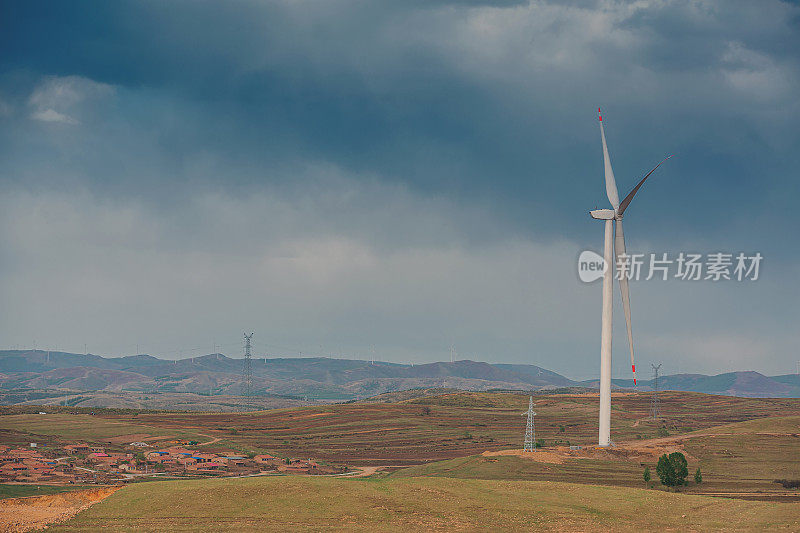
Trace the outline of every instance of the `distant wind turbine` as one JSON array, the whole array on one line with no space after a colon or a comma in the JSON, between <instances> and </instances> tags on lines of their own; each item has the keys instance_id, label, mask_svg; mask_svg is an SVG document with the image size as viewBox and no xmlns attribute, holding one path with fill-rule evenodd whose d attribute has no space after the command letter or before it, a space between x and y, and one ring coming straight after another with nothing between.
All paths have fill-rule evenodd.
<instances>
[{"instance_id":1,"label":"distant wind turbine","mask_svg":"<svg viewBox=\"0 0 800 533\"><path fill-rule=\"evenodd\" d=\"M612 306L614 269L618 258L626 253L622 221L623 215L635 195L650 175L671 156L667 157L646 174L624 199L620 202L603 128L602 115L598 107L599 120L603 152L606 192L613 209L601 209L590 211L590 215L596 219L605 221L604 249L604 259L606 267L603 275L602 294L601 366L600 387L599 432L599 446L610 446L611 383L612 341ZM624 260L620 266L619 283L626 323L632 370L635 386L636 382L628 281L625 271L626 265Z\"/></svg>"}]
</instances>

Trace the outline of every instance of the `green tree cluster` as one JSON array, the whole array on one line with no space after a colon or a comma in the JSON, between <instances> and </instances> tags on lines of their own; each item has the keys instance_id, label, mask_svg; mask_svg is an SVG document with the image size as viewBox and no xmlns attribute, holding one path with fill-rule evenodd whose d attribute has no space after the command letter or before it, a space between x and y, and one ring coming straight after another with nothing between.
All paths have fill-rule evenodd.
<instances>
[{"instance_id":1,"label":"green tree cluster","mask_svg":"<svg viewBox=\"0 0 800 533\"><path fill-rule=\"evenodd\" d=\"M656 472L662 484L671 487L685 485L688 474L688 463L684 455L679 452L674 452L668 455L666 453L659 458L656 468Z\"/></svg>"}]
</instances>

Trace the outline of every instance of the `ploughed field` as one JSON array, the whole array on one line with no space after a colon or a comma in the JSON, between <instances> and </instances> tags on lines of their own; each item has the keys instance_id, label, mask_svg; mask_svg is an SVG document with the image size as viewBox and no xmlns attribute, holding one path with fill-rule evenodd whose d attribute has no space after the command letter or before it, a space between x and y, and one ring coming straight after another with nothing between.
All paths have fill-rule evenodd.
<instances>
[{"instance_id":1,"label":"ploughed field","mask_svg":"<svg viewBox=\"0 0 800 533\"><path fill-rule=\"evenodd\" d=\"M702 531L716 530L757 531L800 528L800 506L790 503L771 503L670 493L651 490L539 481L460 479L436 477L385 478L283 477L233 478L134 484L123 488L52 530L66 532L111 529L115 531L281 531L305 529L331 531L376 531L435 530L538 531L542 530L591 531L603 530L626 531L659 530Z\"/></svg>"},{"instance_id":2,"label":"ploughed field","mask_svg":"<svg viewBox=\"0 0 800 533\"><path fill-rule=\"evenodd\" d=\"M123 443L126 435L157 444L162 440L181 439L204 441L219 439L219 445L247 451L270 453L287 457L312 457L317 460L355 465L408 465L474 455L486 451L522 446L528 397L522 394L462 392L414 399L397 403L354 403L243 413L206 413L125 412L99 409L93 414L13 414L13 408L0 410L8 414L0 417L0 443L36 440L43 442L58 440ZM661 394L663 421L648 420L650 394L625 393L615 394L612 405L612 438L617 442L656 438L666 430L672 436L719 425L773 416L800 415L800 399L748 399L679 392ZM590 445L596 441L598 400L596 394L539 394L534 397L537 437L545 439L547 445Z\"/></svg>"}]
</instances>

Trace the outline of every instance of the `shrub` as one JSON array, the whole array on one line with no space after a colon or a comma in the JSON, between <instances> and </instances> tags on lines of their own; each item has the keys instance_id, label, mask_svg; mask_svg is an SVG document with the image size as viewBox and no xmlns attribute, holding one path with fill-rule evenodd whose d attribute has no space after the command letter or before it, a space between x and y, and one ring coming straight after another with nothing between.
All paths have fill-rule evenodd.
<instances>
[{"instance_id":1,"label":"shrub","mask_svg":"<svg viewBox=\"0 0 800 533\"><path fill-rule=\"evenodd\" d=\"M651 473L649 467L646 467L643 474L643 478L645 482L645 483L649 483L649 482L651 479Z\"/></svg>"},{"instance_id":2,"label":"shrub","mask_svg":"<svg viewBox=\"0 0 800 533\"><path fill-rule=\"evenodd\" d=\"M684 455L679 452L674 452L668 455L664 454L659 459L656 468L656 472L660 479L662 484L671 487L685 485L688 474L688 464Z\"/></svg>"},{"instance_id":3,"label":"shrub","mask_svg":"<svg viewBox=\"0 0 800 533\"><path fill-rule=\"evenodd\" d=\"M537 439L534 444L534 448L541 448L545 447L545 443L544 439L540 439L542 438L538 439Z\"/></svg>"},{"instance_id":4,"label":"shrub","mask_svg":"<svg viewBox=\"0 0 800 533\"><path fill-rule=\"evenodd\" d=\"M431 414L431 410L429 406L428 407L427 405L422 407L421 414L423 416L428 416Z\"/></svg>"},{"instance_id":5,"label":"shrub","mask_svg":"<svg viewBox=\"0 0 800 533\"><path fill-rule=\"evenodd\" d=\"M696 484L698 484L702 483L702 476L700 468L698 467L694 475L694 480Z\"/></svg>"},{"instance_id":6,"label":"shrub","mask_svg":"<svg viewBox=\"0 0 800 533\"><path fill-rule=\"evenodd\" d=\"M669 432L666 427L662 427L658 429L657 434L660 437L665 437L669 436Z\"/></svg>"}]
</instances>

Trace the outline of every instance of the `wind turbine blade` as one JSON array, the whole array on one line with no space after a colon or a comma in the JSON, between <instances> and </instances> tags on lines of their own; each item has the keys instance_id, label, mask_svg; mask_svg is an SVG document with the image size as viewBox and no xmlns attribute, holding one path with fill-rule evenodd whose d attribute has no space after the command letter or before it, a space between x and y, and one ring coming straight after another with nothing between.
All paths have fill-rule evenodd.
<instances>
[{"instance_id":1,"label":"wind turbine blade","mask_svg":"<svg viewBox=\"0 0 800 533\"><path fill-rule=\"evenodd\" d=\"M622 215L632 200L634 196L639 189L643 184L648 177L667 160L673 156L671 155L662 160L658 165L645 175L645 176L631 191L623 200L620 205L618 211L620 215Z\"/></svg>"},{"instance_id":2,"label":"wind turbine blade","mask_svg":"<svg viewBox=\"0 0 800 533\"><path fill-rule=\"evenodd\" d=\"M632 372L634 377L634 385L636 385L636 375L634 357L634 352L632 334L631 315L629 293L628 278L626 270L627 261L620 262L619 257L626 253L622 220L616 219L615 244L615 253L617 265L622 264L620 268L619 279L619 283L627 329L627 333L630 351Z\"/></svg>"},{"instance_id":3,"label":"wind turbine blade","mask_svg":"<svg viewBox=\"0 0 800 533\"><path fill-rule=\"evenodd\" d=\"M603 152L604 160L605 180L607 196L615 212L620 204L619 200L619 196L611 163L606 141L600 108L598 108L599 120Z\"/></svg>"}]
</instances>

